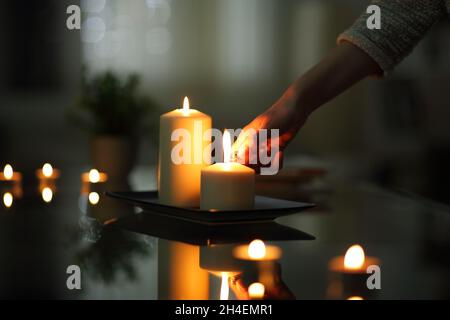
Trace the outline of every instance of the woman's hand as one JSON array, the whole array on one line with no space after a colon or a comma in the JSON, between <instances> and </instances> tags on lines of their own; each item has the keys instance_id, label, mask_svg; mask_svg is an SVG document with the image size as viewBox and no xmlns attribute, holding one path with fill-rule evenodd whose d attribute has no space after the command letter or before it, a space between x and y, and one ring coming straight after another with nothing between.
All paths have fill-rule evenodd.
<instances>
[{"instance_id":1,"label":"woman's hand","mask_svg":"<svg viewBox=\"0 0 450 320\"><path fill-rule=\"evenodd\" d=\"M274 105L251 122L244 128L233 147L233 152L239 162L252 166L257 169L261 166L258 152L262 154L269 149L272 161L279 161L280 168L283 151L303 125L307 118L314 110L338 95L350 87L355 83L369 75L381 75L382 71L376 62L362 50L348 42L344 41L316 65L294 82L284 94ZM279 139L270 138L265 141L258 140L254 137L263 129L279 129Z\"/></svg>"},{"instance_id":2,"label":"woman's hand","mask_svg":"<svg viewBox=\"0 0 450 320\"><path fill-rule=\"evenodd\" d=\"M293 89L289 89L274 105L258 116L244 128L237 140L233 145L233 153L238 161L253 167L258 170L262 165L259 160L260 153L264 153L271 156L272 160L281 168L283 151L290 142L295 136L306 120L306 113L301 111L296 105L295 100L289 92ZM266 128L268 135L259 135L260 131ZM277 135L270 129L279 130Z\"/></svg>"}]
</instances>

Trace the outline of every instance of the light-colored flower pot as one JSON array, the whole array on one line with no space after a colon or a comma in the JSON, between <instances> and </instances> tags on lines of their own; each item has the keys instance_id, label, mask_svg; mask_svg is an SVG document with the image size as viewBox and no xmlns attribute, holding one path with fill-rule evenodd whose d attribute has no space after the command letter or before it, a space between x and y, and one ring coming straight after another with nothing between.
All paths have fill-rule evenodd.
<instances>
[{"instance_id":1,"label":"light-colored flower pot","mask_svg":"<svg viewBox=\"0 0 450 320\"><path fill-rule=\"evenodd\" d=\"M121 181L126 181L135 164L137 156L137 146L138 144L136 140L125 136L101 135L97 135L92 138L91 145L91 154L93 167L108 174L108 179L110 182Z\"/></svg>"}]
</instances>

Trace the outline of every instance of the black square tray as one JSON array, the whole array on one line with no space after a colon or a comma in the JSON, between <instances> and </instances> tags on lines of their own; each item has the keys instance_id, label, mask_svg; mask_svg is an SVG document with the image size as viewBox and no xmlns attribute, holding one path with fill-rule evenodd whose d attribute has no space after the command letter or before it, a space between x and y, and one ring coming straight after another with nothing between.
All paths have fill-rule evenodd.
<instances>
[{"instance_id":1,"label":"black square tray","mask_svg":"<svg viewBox=\"0 0 450 320\"><path fill-rule=\"evenodd\" d=\"M294 214L315 206L314 204L291 201L260 196L256 196L254 209L250 210L216 211L212 212L195 208L184 208L165 205L158 202L158 195L157 191L139 192L128 191L126 192L106 192L108 196L118 199L123 200L143 209L146 214L162 214L177 218L203 223L207 223L211 224L218 223L228 223L264 221L268 221L273 220L279 217Z\"/></svg>"}]
</instances>

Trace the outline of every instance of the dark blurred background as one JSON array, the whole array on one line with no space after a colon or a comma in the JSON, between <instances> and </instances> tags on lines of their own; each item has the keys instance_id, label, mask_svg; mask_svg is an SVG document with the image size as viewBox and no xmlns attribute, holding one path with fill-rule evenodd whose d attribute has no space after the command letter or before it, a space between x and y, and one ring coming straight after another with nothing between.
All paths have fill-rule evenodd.
<instances>
[{"instance_id":1,"label":"dark blurred background","mask_svg":"<svg viewBox=\"0 0 450 320\"><path fill-rule=\"evenodd\" d=\"M293 80L312 66L334 45L337 35L348 27L365 8L369 1L353 0L328 1L274 0L95 0L77 1L59 0L11 1L0 3L0 162L13 164L16 169L25 173L33 171L47 161L63 169L91 165L90 143L93 132L72 124L67 114L80 96L83 65L91 75L110 69L120 76L136 72L142 79L139 90L149 96L159 107L158 114L177 107L185 95L190 96L193 106L213 116L215 128L241 127L273 103ZM450 80L450 24L448 19L437 24L411 55L385 80L365 80L315 113L288 150L286 163L292 166L299 165L301 157L307 155L332 163L333 172L359 178L366 178L386 186L416 192L442 202L450 202L450 132L448 124L450 113L448 91ZM151 167L156 161L155 133L150 131L141 134L138 164ZM82 31L66 29L66 7L71 4L82 4ZM158 116L145 120L157 124Z\"/></svg>"}]
</instances>

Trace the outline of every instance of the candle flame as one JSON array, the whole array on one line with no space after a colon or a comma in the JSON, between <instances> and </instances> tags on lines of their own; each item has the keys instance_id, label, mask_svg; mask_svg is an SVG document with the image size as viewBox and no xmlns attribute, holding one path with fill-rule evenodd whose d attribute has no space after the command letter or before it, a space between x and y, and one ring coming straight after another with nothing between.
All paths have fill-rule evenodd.
<instances>
[{"instance_id":1,"label":"candle flame","mask_svg":"<svg viewBox=\"0 0 450 320\"><path fill-rule=\"evenodd\" d=\"M50 163L45 163L42 168L42 174L46 177L48 178L52 176L53 174L53 168Z\"/></svg>"},{"instance_id":2,"label":"candle flame","mask_svg":"<svg viewBox=\"0 0 450 320\"><path fill-rule=\"evenodd\" d=\"M90 192L88 196L89 203L93 205L97 205L99 203L100 197L98 193L96 192Z\"/></svg>"},{"instance_id":3,"label":"candle flame","mask_svg":"<svg viewBox=\"0 0 450 320\"><path fill-rule=\"evenodd\" d=\"M3 172L4 178L8 180L12 179L13 175L13 169L11 165L7 164L8 165L5 165Z\"/></svg>"},{"instance_id":4,"label":"candle flame","mask_svg":"<svg viewBox=\"0 0 450 320\"><path fill-rule=\"evenodd\" d=\"M266 247L263 241L258 239L256 239L251 242L248 247L248 254L251 259L261 259L265 257L266 255Z\"/></svg>"},{"instance_id":5,"label":"candle flame","mask_svg":"<svg viewBox=\"0 0 450 320\"><path fill-rule=\"evenodd\" d=\"M352 245L347 251L344 258L344 266L346 269L355 270L360 269L364 264L365 260L365 256L363 248L359 245Z\"/></svg>"},{"instance_id":6,"label":"candle flame","mask_svg":"<svg viewBox=\"0 0 450 320\"><path fill-rule=\"evenodd\" d=\"M96 169L91 169L89 173L89 181L92 183L98 183L100 180L100 174L98 170Z\"/></svg>"},{"instance_id":7,"label":"candle flame","mask_svg":"<svg viewBox=\"0 0 450 320\"><path fill-rule=\"evenodd\" d=\"M220 300L228 300L229 296L229 291L228 274L225 272L223 272L222 275L221 287L220 292Z\"/></svg>"},{"instance_id":8,"label":"candle flame","mask_svg":"<svg viewBox=\"0 0 450 320\"><path fill-rule=\"evenodd\" d=\"M7 192L3 195L3 202L6 208L10 208L12 206L13 202L13 195L11 193Z\"/></svg>"},{"instance_id":9,"label":"candle flame","mask_svg":"<svg viewBox=\"0 0 450 320\"><path fill-rule=\"evenodd\" d=\"M41 194L42 194L42 198L46 203L50 203L52 200L53 196L53 192L51 188L47 187L45 187L44 189L43 187Z\"/></svg>"},{"instance_id":10,"label":"candle flame","mask_svg":"<svg viewBox=\"0 0 450 320\"><path fill-rule=\"evenodd\" d=\"M250 298L257 299L262 299L264 296L265 291L265 287L262 283L256 282L257 283L252 283L248 288L248 294Z\"/></svg>"},{"instance_id":11,"label":"candle flame","mask_svg":"<svg viewBox=\"0 0 450 320\"><path fill-rule=\"evenodd\" d=\"M232 159L231 154L232 145L231 142L231 136L228 130L226 130L224 131L223 140L223 147L224 159L224 163L230 163Z\"/></svg>"},{"instance_id":12,"label":"candle flame","mask_svg":"<svg viewBox=\"0 0 450 320\"><path fill-rule=\"evenodd\" d=\"M183 101L183 113L188 114L190 109L190 105L188 97L186 96Z\"/></svg>"}]
</instances>

